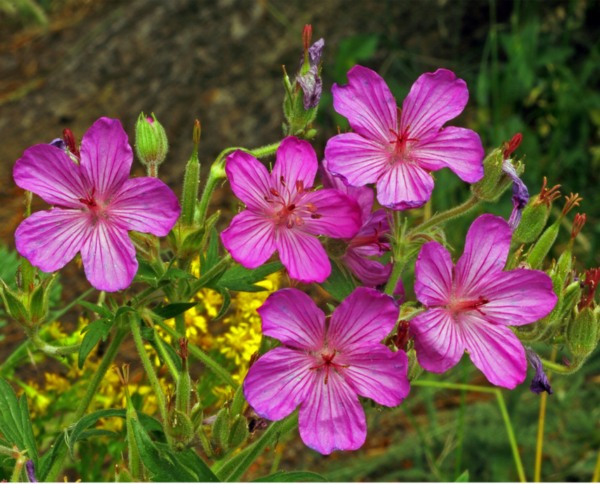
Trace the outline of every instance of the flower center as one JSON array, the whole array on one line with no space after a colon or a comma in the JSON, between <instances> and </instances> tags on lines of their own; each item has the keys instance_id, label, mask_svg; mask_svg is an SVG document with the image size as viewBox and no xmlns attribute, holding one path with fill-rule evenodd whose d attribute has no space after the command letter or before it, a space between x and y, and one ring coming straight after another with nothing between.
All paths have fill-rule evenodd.
<instances>
[{"instance_id":1,"label":"flower center","mask_svg":"<svg viewBox=\"0 0 600 484\"><path fill-rule=\"evenodd\" d=\"M458 313L470 311L478 311L481 315L485 315L486 313L479 309L490 301L483 296L479 296L479 298L475 300L460 300L452 301L448 308L454 313Z\"/></svg>"},{"instance_id":2,"label":"flower center","mask_svg":"<svg viewBox=\"0 0 600 484\"><path fill-rule=\"evenodd\" d=\"M79 201L85 205L87 210L93 215L94 223L99 216L106 216L105 211L105 207L101 203L96 200L95 195L95 188L93 188L91 194L87 194L86 198L80 198Z\"/></svg>"},{"instance_id":3,"label":"flower center","mask_svg":"<svg viewBox=\"0 0 600 484\"><path fill-rule=\"evenodd\" d=\"M373 233L369 235L364 235L359 237L355 237L350 241L349 248L355 248L372 245L376 245L380 251L386 252L390 250L389 245L389 241L382 229L382 222L379 222L379 228L373 228Z\"/></svg>"},{"instance_id":4,"label":"flower center","mask_svg":"<svg viewBox=\"0 0 600 484\"><path fill-rule=\"evenodd\" d=\"M414 138L409 138L408 132L410 128L409 124L403 131L398 130L394 130L390 128L389 131L397 138L389 143L393 146L395 155L394 160L401 158L405 158L410 146L408 142L415 142L419 140Z\"/></svg>"},{"instance_id":5,"label":"flower center","mask_svg":"<svg viewBox=\"0 0 600 484\"><path fill-rule=\"evenodd\" d=\"M327 384L328 380L329 372L330 368L332 367L339 371L344 368L348 368L350 365L341 365L333 362L338 350L335 349L330 353L328 349L324 349L322 353L319 356L323 362L319 365L309 368L309 370L319 370L324 367L326 372L324 383Z\"/></svg>"},{"instance_id":6,"label":"flower center","mask_svg":"<svg viewBox=\"0 0 600 484\"><path fill-rule=\"evenodd\" d=\"M291 229L294 225L301 226L304 224L304 218L308 216L313 219L319 219L323 216L317 213L317 207L312 203L305 200L306 196L312 191L312 188L305 189L303 180L296 181L295 191L289 189L282 175L279 180L285 191L281 193L271 186L270 191L274 198L264 197L265 200L273 205L274 215L277 220L278 224L284 224Z\"/></svg>"}]
</instances>

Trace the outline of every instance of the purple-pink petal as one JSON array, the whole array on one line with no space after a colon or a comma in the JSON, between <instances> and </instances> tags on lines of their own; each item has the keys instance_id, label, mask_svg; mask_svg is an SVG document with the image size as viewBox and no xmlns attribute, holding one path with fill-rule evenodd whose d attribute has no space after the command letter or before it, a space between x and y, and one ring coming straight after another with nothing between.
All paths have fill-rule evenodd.
<instances>
[{"instance_id":1,"label":"purple-pink petal","mask_svg":"<svg viewBox=\"0 0 600 484\"><path fill-rule=\"evenodd\" d=\"M485 214L475 219L468 232L464 252L456 264L455 271L456 297L472 297L476 299L483 293L490 277L502 271L507 261L512 233L507 223L503 218L489 214Z\"/></svg>"},{"instance_id":2,"label":"purple-pink petal","mask_svg":"<svg viewBox=\"0 0 600 484\"><path fill-rule=\"evenodd\" d=\"M65 152L54 146L47 144L38 144L27 149L22 158L17 161L13 170L13 175L15 182L19 187L32 192L39 196L47 203L62 207L80 209L84 205L78 200L86 196L87 188L86 181L82 178L81 169Z\"/></svg>"},{"instance_id":3,"label":"purple-pink petal","mask_svg":"<svg viewBox=\"0 0 600 484\"><path fill-rule=\"evenodd\" d=\"M397 130L397 109L394 97L383 79L375 72L370 69L360 66L354 66L347 74L349 84L342 86L334 84L332 90L334 101L334 110L347 118L352 129L361 136L384 143L393 139L390 129ZM326 152L326 157L331 160L330 156Z\"/></svg>"},{"instance_id":4,"label":"purple-pink petal","mask_svg":"<svg viewBox=\"0 0 600 484\"><path fill-rule=\"evenodd\" d=\"M359 231L350 242L350 247L356 250L360 255L367 256L382 256L389 248L389 240L386 235L390 232L390 227L388 219L388 213L383 209L379 209L370 214ZM369 239L372 239L368 244Z\"/></svg>"},{"instance_id":5,"label":"purple-pink petal","mask_svg":"<svg viewBox=\"0 0 600 484\"><path fill-rule=\"evenodd\" d=\"M325 382L326 371L316 372L313 388L300 408L299 415L299 425L300 435L304 443L309 447L325 455L329 454L335 450L354 450L360 448L365 442L367 430L365 415L356 393L336 371L332 370L328 375L327 385Z\"/></svg>"},{"instance_id":6,"label":"purple-pink petal","mask_svg":"<svg viewBox=\"0 0 600 484\"><path fill-rule=\"evenodd\" d=\"M399 161L387 168L377 181L377 200L384 206L396 210L404 210L421 207L430 199L434 185L433 178L429 173L416 164Z\"/></svg>"},{"instance_id":7,"label":"purple-pink petal","mask_svg":"<svg viewBox=\"0 0 600 484\"><path fill-rule=\"evenodd\" d=\"M221 238L225 247L235 260L239 262L246 267L252 269L259 267L267 261L276 250L275 241L275 221L264 216L255 214L249 210L245 210L234 217L229 227L221 233Z\"/></svg>"},{"instance_id":8,"label":"purple-pink petal","mask_svg":"<svg viewBox=\"0 0 600 484\"><path fill-rule=\"evenodd\" d=\"M150 233L156 236L166 236L174 226L179 216L181 209L177 198L170 188L159 179L148 177L128 179L121 187L111 202L109 208L109 216L110 220L119 224L127 230L132 230L144 233Z\"/></svg>"},{"instance_id":9,"label":"purple-pink petal","mask_svg":"<svg viewBox=\"0 0 600 484\"><path fill-rule=\"evenodd\" d=\"M527 269L516 269L499 273L489 280L481 294L489 301L484 307L485 319L494 323L513 326L518 326L532 323L548 315L554 308L558 299L553 289L552 279L545 272Z\"/></svg>"},{"instance_id":10,"label":"purple-pink petal","mask_svg":"<svg viewBox=\"0 0 600 484\"><path fill-rule=\"evenodd\" d=\"M278 291L270 295L262 306L258 310L262 320L262 332L266 335L278 339L285 345L307 351L318 351L323 347L325 336L325 314L319 309L308 295L294 288L287 288Z\"/></svg>"},{"instance_id":11,"label":"purple-pink petal","mask_svg":"<svg viewBox=\"0 0 600 484\"><path fill-rule=\"evenodd\" d=\"M319 218L314 218L310 215L303 216L304 224L298 229L313 235L325 235L336 238L349 238L355 235L359 230L361 226L361 212L356 200L340 191L335 189L324 189L306 194L303 200L303 204L311 203L314 207L315 213Z\"/></svg>"},{"instance_id":12,"label":"purple-pink petal","mask_svg":"<svg viewBox=\"0 0 600 484\"><path fill-rule=\"evenodd\" d=\"M527 362L524 349L520 341L514 333L506 326L493 324L484 320L476 312L462 313L459 317L459 322L463 336L465 346L473 363L486 377L492 384L512 389L525 380L527 368Z\"/></svg>"},{"instance_id":13,"label":"purple-pink petal","mask_svg":"<svg viewBox=\"0 0 600 484\"><path fill-rule=\"evenodd\" d=\"M22 222L17 229L15 235L16 248L20 254L31 262L31 264L45 272L53 272L59 270L74 258L88 238L93 228L91 216L81 211L53 208L52 210L36 212Z\"/></svg>"},{"instance_id":14,"label":"purple-pink petal","mask_svg":"<svg viewBox=\"0 0 600 484\"><path fill-rule=\"evenodd\" d=\"M327 158L330 172L335 176L343 177L345 183L351 186L358 187L371 183L376 183L389 164L392 157L391 146L384 146L381 142L368 139L356 133L347 133L337 135L328 140L325 150L325 157Z\"/></svg>"},{"instance_id":15,"label":"purple-pink petal","mask_svg":"<svg viewBox=\"0 0 600 484\"><path fill-rule=\"evenodd\" d=\"M128 138L119 120L102 117L96 121L83 136L80 151L80 164L82 175L87 181L89 186L95 189L94 198L102 202L108 202L121 187L129 177L133 159L132 150L128 142Z\"/></svg>"},{"instance_id":16,"label":"purple-pink petal","mask_svg":"<svg viewBox=\"0 0 600 484\"><path fill-rule=\"evenodd\" d=\"M294 411L298 406L304 402L315 386L316 372L309 369L316 364L316 358L307 353L283 347L278 347L262 355L250 369L244 381L243 389L246 400L259 416L274 421L283 419Z\"/></svg>"},{"instance_id":17,"label":"purple-pink petal","mask_svg":"<svg viewBox=\"0 0 600 484\"><path fill-rule=\"evenodd\" d=\"M374 193L372 189L368 187L354 187L346 185L341 178L332 175L329 169L329 164L326 158L324 158L320 168L320 174L322 183L324 188L329 189L330 188L339 190L353 198L357 201L361 211L361 220L364 224L372 211L374 199Z\"/></svg>"},{"instance_id":18,"label":"purple-pink petal","mask_svg":"<svg viewBox=\"0 0 600 484\"><path fill-rule=\"evenodd\" d=\"M271 185L271 179L269 174L267 168L254 157L248 153L238 150L227 157L225 170L233 192L249 209L257 212L261 211L265 211L269 209L269 204L264 197L273 197L270 191Z\"/></svg>"},{"instance_id":19,"label":"purple-pink petal","mask_svg":"<svg viewBox=\"0 0 600 484\"><path fill-rule=\"evenodd\" d=\"M392 352L387 346L379 344L363 348L359 348L349 354L341 353L335 361L340 364L349 366L342 370L343 377L359 395L372 399L379 404L391 407L399 405L408 395L410 388L410 384L407 377L408 359L405 351Z\"/></svg>"},{"instance_id":20,"label":"purple-pink petal","mask_svg":"<svg viewBox=\"0 0 600 484\"><path fill-rule=\"evenodd\" d=\"M277 226L275 241L275 245L279 253L281 262L286 268L291 278L306 283L318 282L319 283L324 282L331 273L331 264L324 249L318 239L300 230L295 227L291 229L284 225Z\"/></svg>"},{"instance_id":21,"label":"purple-pink petal","mask_svg":"<svg viewBox=\"0 0 600 484\"><path fill-rule=\"evenodd\" d=\"M398 318L399 310L395 303L394 299L371 288L359 287L352 292L333 312L327 334L328 347L336 348L342 352L350 352L365 345L378 343L392 331Z\"/></svg>"},{"instance_id":22,"label":"purple-pink petal","mask_svg":"<svg viewBox=\"0 0 600 484\"><path fill-rule=\"evenodd\" d=\"M313 186L315 177L318 170L318 163L315 151L308 141L298 139L294 137L286 137L277 150L277 158L271 174L271 186L275 188L281 194L285 193L286 189L290 191L296 190L296 181L302 181L304 188L309 188Z\"/></svg>"},{"instance_id":23,"label":"purple-pink petal","mask_svg":"<svg viewBox=\"0 0 600 484\"><path fill-rule=\"evenodd\" d=\"M91 233L81 247L81 256L87 279L96 289L112 292L127 288L131 284L138 268L138 264L135 254L135 248L128 236L127 231L100 217L96 222Z\"/></svg>"},{"instance_id":24,"label":"purple-pink petal","mask_svg":"<svg viewBox=\"0 0 600 484\"><path fill-rule=\"evenodd\" d=\"M434 73L426 73L420 76L412 86L408 96L404 99L400 124L401 132L407 132L410 138L417 139L422 142L434 137L443 125L448 121L456 117L462 112L468 101L469 94L465 81L457 79L454 73L445 69L439 69Z\"/></svg>"},{"instance_id":25,"label":"purple-pink petal","mask_svg":"<svg viewBox=\"0 0 600 484\"><path fill-rule=\"evenodd\" d=\"M436 171L448 167L464 181L471 183L475 183L482 179L484 174L483 166L484 150L479 135L472 130L455 127L446 127L434 137L424 142L416 142L410 153L411 157L416 160L421 167L427 170Z\"/></svg>"},{"instance_id":26,"label":"purple-pink petal","mask_svg":"<svg viewBox=\"0 0 600 484\"><path fill-rule=\"evenodd\" d=\"M368 259L360 254L357 250L352 249L348 249L345 255L340 258L343 262L345 262L352 272L362 281L365 286L373 287L378 286L387 282L390 276L392 268L392 264L384 265L380 263L380 262Z\"/></svg>"},{"instance_id":27,"label":"purple-pink petal","mask_svg":"<svg viewBox=\"0 0 600 484\"><path fill-rule=\"evenodd\" d=\"M460 330L450 311L440 307L434 307L410 320L410 332L414 336L415 348L419 364L428 371L436 373L441 373L456 365L460 360L464 352L465 347Z\"/></svg>"},{"instance_id":28,"label":"purple-pink petal","mask_svg":"<svg viewBox=\"0 0 600 484\"><path fill-rule=\"evenodd\" d=\"M415 271L416 282L415 283L415 293L418 300L427 307L449 304L452 296L453 282L453 272L454 266L449 252L438 242L432 241L423 245L416 262Z\"/></svg>"}]
</instances>

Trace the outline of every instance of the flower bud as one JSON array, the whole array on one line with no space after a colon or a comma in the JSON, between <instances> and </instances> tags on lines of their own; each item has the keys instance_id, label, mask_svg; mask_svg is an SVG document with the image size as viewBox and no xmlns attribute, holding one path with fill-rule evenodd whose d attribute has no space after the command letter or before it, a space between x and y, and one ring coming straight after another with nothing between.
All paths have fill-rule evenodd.
<instances>
[{"instance_id":1,"label":"flower bud","mask_svg":"<svg viewBox=\"0 0 600 484\"><path fill-rule=\"evenodd\" d=\"M486 201L494 201L511 185L512 181L503 171L504 153L503 147L496 149L485 158L483 162L484 168L484 177L478 182L470 186L473 193L478 199ZM523 170L520 166L515 169L518 176Z\"/></svg>"},{"instance_id":2,"label":"flower bud","mask_svg":"<svg viewBox=\"0 0 600 484\"><path fill-rule=\"evenodd\" d=\"M248 424L246 419L243 415L239 415L235 417L231 425L228 444L230 449L235 449L240 446L246 441L249 436Z\"/></svg>"},{"instance_id":3,"label":"flower bud","mask_svg":"<svg viewBox=\"0 0 600 484\"><path fill-rule=\"evenodd\" d=\"M212 442L214 446L214 452L216 455L223 454L229 450L230 425L229 416L229 412L227 408L222 408L219 412L212 427Z\"/></svg>"},{"instance_id":4,"label":"flower bud","mask_svg":"<svg viewBox=\"0 0 600 484\"><path fill-rule=\"evenodd\" d=\"M557 185L550 189L546 189L546 178L544 177L542 189L539 195L532 197L522 213L521 223L515 231L513 235L513 240L519 243L531 243L535 241L541 233L547 222L551 210L552 202L561 196L559 191L560 185Z\"/></svg>"},{"instance_id":5,"label":"flower bud","mask_svg":"<svg viewBox=\"0 0 600 484\"><path fill-rule=\"evenodd\" d=\"M598 325L593 310L589 307L585 307L570 321L567 327L566 337L568 348L573 355L578 358L585 358L594 350L597 344L598 334Z\"/></svg>"},{"instance_id":6,"label":"flower bud","mask_svg":"<svg viewBox=\"0 0 600 484\"><path fill-rule=\"evenodd\" d=\"M176 409L184 414L188 415L190 410L191 382L188 367L188 342L186 338L180 338L179 341L180 349L177 353L182 358L182 368L177 382L176 397Z\"/></svg>"},{"instance_id":7,"label":"flower bud","mask_svg":"<svg viewBox=\"0 0 600 484\"><path fill-rule=\"evenodd\" d=\"M168 150L168 142L165 130L152 113L152 117L146 117L142 111L137 121L135 131L135 146L137 155L141 163L147 166L149 176L157 177L157 167L165 160Z\"/></svg>"},{"instance_id":8,"label":"flower bud","mask_svg":"<svg viewBox=\"0 0 600 484\"><path fill-rule=\"evenodd\" d=\"M194 436L194 432L192 422L186 414L174 408L171 408L168 413L167 417L167 421L164 426L166 434L174 440L179 445L184 446L190 443Z\"/></svg>"},{"instance_id":9,"label":"flower bud","mask_svg":"<svg viewBox=\"0 0 600 484\"><path fill-rule=\"evenodd\" d=\"M22 302L21 297L10 290L6 284L2 280L2 285L3 285L1 293L6 308L11 317L25 327L32 327L29 313Z\"/></svg>"},{"instance_id":10,"label":"flower bud","mask_svg":"<svg viewBox=\"0 0 600 484\"><path fill-rule=\"evenodd\" d=\"M200 138L201 129L200 122L196 120L193 133L194 148L191 157L186 166L184 182L181 218L184 227L189 227L193 225L196 209L198 202L198 196L200 173L200 166L198 158L198 146Z\"/></svg>"}]
</instances>

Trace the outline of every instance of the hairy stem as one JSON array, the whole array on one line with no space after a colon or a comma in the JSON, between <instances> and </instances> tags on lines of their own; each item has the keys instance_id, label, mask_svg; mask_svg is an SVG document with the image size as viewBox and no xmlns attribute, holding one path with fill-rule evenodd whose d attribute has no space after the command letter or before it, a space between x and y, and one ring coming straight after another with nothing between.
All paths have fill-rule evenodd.
<instances>
[{"instance_id":1,"label":"hairy stem","mask_svg":"<svg viewBox=\"0 0 600 484\"><path fill-rule=\"evenodd\" d=\"M163 421L166 421L167 416L165 398L164 393L155 372L154 367L148 356L143 342L139 325L134 317L129 317L130 328L141 360L154 392L158 401L159 408Z\"/></svg>"},{"instance_id":2,"label":"hairy stem","mask_svg":"<svg viewBox=\"0 0 600 484\"><path fill-rule=\"evenodd\" d=\"M402 241L401 215L400 211L394 211L393 214L394 219L393 228L394 239L393 243L394 253L394 263L392 273L385 287L385 293L389 295L393 295L394 291L401 276L406 263L403 252Z\"/></svg>"},{"instance_id":3,"label":"hairy stem","mask_svg":"<svg viewBox=\"0 0 600 484\"><path fill-rule=\"evenodd\" d=\"M228 372L216 362L200 349L188 342L188 345L189 352L201 361L223 380L223 382L229 385L234 389L237 389L239 385L236 383ZM175 339L183 338L184 335L174 330L157 317L155 323L172 337Z\"/></svg>"},{"instance_id":4,"label":"hairy stem","mask_svg":"<svg viewBox=\"0 0 600 484\"><path fill-rule=\"evenodd\" d=\"M416 234L436 225L443 223L467 213L478 205L482 201L473 195L468 200L457 207L435 215L410 231L411 234Z\"/></svg>"},{"instance_id":5,"label":"hairy stem","mask_svg":"<svg viewBox=\"0 0 600 484\"><path fill-rule=\"evenodd\" d=\"M28 333L30 340L34 347L45 353L46 355L54 357L63 357L67 355L77 353L82 345L80 344L71 345L62 347L50 345L41 338L37 330L39 328L35 328L34 330Z\"/></svg>"},{"instance_id":6,"label":"hairy stem","mask_svg":"<svg viewBox=\"0 0 600 484\"><path fill-rule=\"evenodd\" d=\"M545 417L548 392L542 392L540 405L540 409L538 423L538 429L536 447L536 452L534 472L534 482L541 482L541 474L542 460ZM551 360L554 361L556 357L557 350L555 346L552 352ZM551 373L550 370L547 375L548 381L550 381Z\"/></svg>"},{"instance_id":7,"label":"hairy stem","mask_svg":"<svg viewBox=\"0 0 600 484\"><path fill-rule=\"evenodd\" d=\"M84 396L77 409L73 421L75 425L85 414L91 402L95 396L102 381L108 370L112 364L124 339L128 332L127 328L119 328L116 332L96 372L92 378ZM55 482L60 472L65 458L68 452L68 446L63 445L60 450L45 480L47 482ZM59 438L63 438L62 434Z\"/></svg>"}]
</instances>

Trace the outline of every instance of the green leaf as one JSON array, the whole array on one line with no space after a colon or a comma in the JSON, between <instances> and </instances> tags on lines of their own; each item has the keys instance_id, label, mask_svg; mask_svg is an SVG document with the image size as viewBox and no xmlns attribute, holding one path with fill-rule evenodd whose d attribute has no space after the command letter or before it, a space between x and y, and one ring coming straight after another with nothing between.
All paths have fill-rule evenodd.
<instances>
[{"instance_id":1,"label":"green leaf","mask_svg":"<svg viewBox=\"0 0 600 484\"><path fill-rule=\"evenodd\" d=\"M219 262L218 251L218 243L217 245L218 236L216 231L217 230L213 228L210 239L208 248L205 254L200 254L200 273L201 275L207 272Z\"/></svg>"},{"instance_id":2,"label":"green leaf","mask_svg":"<svg viewBox=\"0 0 600 484\"><path fill-rule=\"evenodd\" d=\"M469 482L469 470L465 470L455 481L456 482Z\"/></svg>"},{"instance_id":3,"label":"green leaf","mask_svg":"<svg viewBox=\"0 0 600 484\"><path fill-rule=\"evenodd\" d=\"M28 456L34 463L37 467L38 463L39 455L37 450L37 446L34 435L30 416L29 412L27 399L24 392L19 399L19 404L21 411L22 430L23 428L22 438L25 445L25 448L19 450L28 450Z\"/></svg>"},{"instance_id":4,"label":"green leaf","mask_svg":"<svg viewBox=\"0 0 600 484\"><path fill-rule=\"evenodd\" d=\"M115 319L122 315L126 313L130 313L137 314L137 312L134 308L127 306L122 306L121 308L120 306L115 314Z\"/></svg>"},{"instance_id":5,"label":"green leaf","mask_svg":"<svg viewBox=\"0 0 600 484\"><path fill-rule=\"evenodd\" d=\"M179 269L175 267L171 267L165 274L161 279L161 281L164 280L176 281L178 279L195 279L195 276L183 270Z\"/></svg>"},{"instance_id":6,"label":"green leaf","mask_svg":"<svg viewBox=\"0 0 600 484\"><path fill-rule=\"evenodd\" d=\"M11 444L15 444L20 449L25 449L25 444L23 437L23 427L21 409L15 393L12 387L4 379L0 378L0 431L3 435Z\"/></svg>"},{"instance_id":7,"label":"green leaf","mask_svg":"<svg viewBox=\"0 0 600 484\"><path fill-rule=\"evenodd\" d=\"M72 457L76 461L73 450L75 443L90 436L92 431L87 429L97 423L99 419L113 417L126 418L126 409L104 409L87 415L77 422L74 428L68 437L68 445ZM137 416L140 423L148 432L163 432L162 425L155 419L148 415L138 412ZM103 429L94 429L95 433ZM97 433L94 435L105 435Z\"/></svg>"},{"instance_id":8,"label":"green leaf","mask_svg":"<svg viewBox=\"0 0 600 484\"><path fill-rule=\"evenodd\" d=\"M40 462L40 466L36 470L36 476L39 482L45 482L48 475L57 458L61 455L63 445L66 445L66 435L64 432L59 434L56 440L48 451L41 457Z\"/></svg>"},{"instance_id":9,"label":"green leaf","mask_svg":"<svg viewBox=\"0 0 600 484\"><path fill-rule=\"evenodd\" d=\"M104 306L100 306L86 301L79 301L79 304L93 312L105 318L110 319L114 319L114 315L108 308Z\"/></svg>"},{"instance_id":10,"label":"green leaf","mask_svg":"<svg viewBox=\"0 0 600 484\"><path fill-rule=\"evenodd\" d=\"M207 465L192 448L185 451L175 454L176 457L180 463L197 475L200 482L221 482Z\"/></svg>"},{"instance_id":11,"label":"green leaf","mask_svg":"<svg viewBox=\"0 0 600 484\"><path fill-rule=\"evenodd\" d=\"M138 270L134 278L134 282L144 282L149 284L153 287L156 287L159 281L159 277L149 263L145 261L138 259Z\"/></svg>"},{"instance_id":12,"label":"green leaf","mask_svg":"<svg viewBox=\"0 0 600 484\"><path fill-rule=\"evenodd\" d=\"M329 482L327 479L320 475L312 472L302 471L294 471L290 472L283 470L273 474L251 481L252 482Z\"/></svg>"},{"instance_id":13,"label":"green leaf","mask_svg":"<svg viewBox=\"0 0 600 484\"><path fill-rule=\"evenodd\" d=\"M223 298L223 303L219 312L213 320L217 320L224 316L228 309L231 303L231 298L228 291L219 285L215 286L210 287L218 292Z\"/></svg>"},{"instance_id":14,"label":"green leaf","mask_svg":"<svg viewBox=\"0 0 600 484\"><path fill-rule=\"evenodd\" d=\"M171 319L184 312L190 309L198 304L197 302L193 302L187 303L179 302L181 303L172 303L165 306L160 306L152 310L154 313L163 319Z\"/></svg>"},{"instance_id":15,"label":"green leaf","mask_svg":"<svg viewBox=\"0 0 600 484\"><path fill-rule=\"evenodd\" d=\"M334 260L330 259L331 267L331 273L329 277L325 282L321 283L321 287L329 293L334 298L341 302L353 292L356 286L351 276L346 269L341 266Z\"/></svg>"},{"instance_id":16,"label":"green leaf","mask_svg":"<svg viewBox=\"0 0 600 484\"><path fill-rule=\"evenodd\" d=\"M78 442L84 440L94 436L106 436L117 437L120 435L119 433L103 429L90 429L92 430L87 430L81 433L78 438Z\"/></svg>"},{"instance_id":17,"label":"green leaf","mask_svg":"<svg viewBox=\"0 0 600 484\"><path fill-rule=\"evenodd\" d=\"M261 282L267 276L284 268L282 262L272 262L264 265L255 269L247 269L240 265L234 267L226 271L219 281L219 285L225 288L233 291L254 292L265 291L265 287L255 285L256 282Z\"/></svg>"},{"instance_id":18,"label":"green leaf","mask_svg":"<svg viewBox=\"0 0 600 484\"><path fill-rule=\"evenodd\" d=\"M115 320L109 321L105 319L100 319L90 324L84 329L85 335L82 341L78 357L78 365L81 370L86 359L89 354L100 340L106 341L106 339Z\"/></svg>"},{"instance_id":19,"label":"green leaf","mask_svg":"<svg viewBox=\"0 0 600 484\"><path fill-rule=\"evenodd\" d=\"M197 482L199 479L180 464L169 450L167 446L162 447L160 451L144 429L140 422L136 420L132 420L132 424L133 434L136 441L141 460L147 469L154 475L152 479L156 482Z\"/></svg>"}]
</instances>

